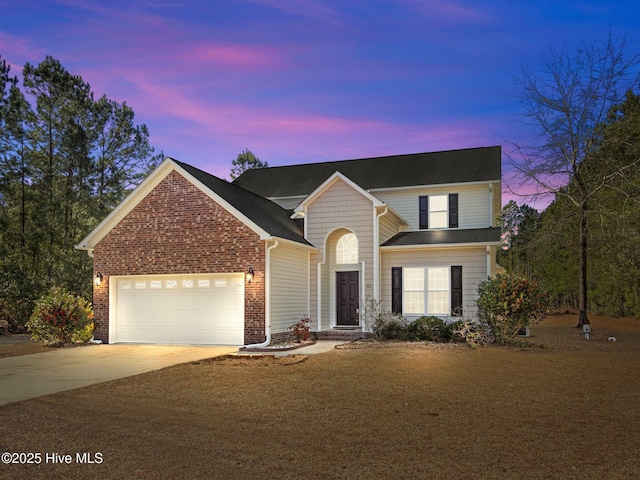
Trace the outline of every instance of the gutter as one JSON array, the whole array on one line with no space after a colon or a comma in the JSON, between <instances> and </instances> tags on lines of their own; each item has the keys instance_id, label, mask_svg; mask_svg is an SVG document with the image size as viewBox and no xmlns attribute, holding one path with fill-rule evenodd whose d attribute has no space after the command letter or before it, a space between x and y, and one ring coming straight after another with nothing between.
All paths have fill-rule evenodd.
<instances>
[{"instance_id":1,"label":"gutter","mask_svg":"<svg viewBox=\"0 0 640 480\"><path fill-rule=\"evenodd\" d=\"M388 213L388 206L385 206L383 210L376 215L374 226L374 254L373 258L374 266L374 289L373 294L375 299L378 300L380 299L380 252L380 240L379 236L380 226L380 218Z\"/></svg>"},{"instance_id":2,"label":"gutter","mask_svg":"<svg viewBox=\"0 0 640 480\"><path fill-rule=\"evenodd\" d=\"M250 349L259 349L268 346L271 342L271 326L270 319L271 321L270 300L270 282L271 284L270 275L270 251L279 245L279 240L275 240L275 243L266 249L265 268L265 330L266 338L264 342L256 344L252 344L244 345L243 348Z\"/></svg>"}]
</instances>

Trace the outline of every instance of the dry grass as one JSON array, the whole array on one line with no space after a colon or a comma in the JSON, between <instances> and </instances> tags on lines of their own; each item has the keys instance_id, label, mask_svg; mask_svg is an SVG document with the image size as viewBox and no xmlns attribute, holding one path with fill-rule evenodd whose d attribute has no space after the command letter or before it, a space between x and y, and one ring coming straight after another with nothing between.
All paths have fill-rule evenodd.
<instances>
[{"instance_id":1,"label":"dry grass","mask_svg":"<svg viewBox=\"0 0 640 480\"><path fill-rule=\"evenodd\" d=\"M30 341L26 343L6 344L0 344L0 358L5 357L23 355L45 352L51 351L53 347L50 347L42 343Z\"/></svg>"},{"instance_id":2,"label":"dry grass","mask_svg":"<svg viewBox=\"0 0 640 480\"><path fill-rule=\"evenodd\" d=\"M0 337L0 358L5 357L25 355L47 352L53 351L60 348L74 348L80 345L71 344L73 345L56 346L48 345L42 342L38 342L30 340L12 341L6 338ZM25 338L27 335L21 335L19 336Z\"/></svg>"},{"instance_id":3,"label":"dry grass","mask_svg":"<svg viewBox=\"0 0 640 480\"><path fill-rule=\"evenodd\" d=\"M266 357L242 360L226 359L181 365L143 375L0 407L0 451L58 453L101 452L105 461L98 465L0 465L0 478L234 478L337 479L357 478L536 479L635 479L640 477L640 422L638 376L640 368L640 321L593 319L593 338L588 343L573 325L576 317L552 317L533 330L532 342L538 346L525 351L514 348L469 349L463 346L408 345L401 344L337 350L323 355L270 362ZM616 336L617 342L607 342L608 336Z\"/></svg>"}]
</instances>

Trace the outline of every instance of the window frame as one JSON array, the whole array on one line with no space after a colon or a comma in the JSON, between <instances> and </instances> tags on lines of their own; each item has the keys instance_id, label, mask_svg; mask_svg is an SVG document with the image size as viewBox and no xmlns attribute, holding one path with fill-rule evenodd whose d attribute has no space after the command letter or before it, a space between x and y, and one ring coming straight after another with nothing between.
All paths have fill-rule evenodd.
<instances>
[{"instance_id":1,"label":"window frame","mask_svg":"<svg viewBox=\"0 0 640 480\"><path fill-rule=\"evenodd\" d=\"M359 263L359 244L357 236L352 232L344 234L337 239L335 251L336 256L335 261L336 265L351 265ZM355 261L344 262L345 259L353 260L355 255ZM348 252L344 250L348 248Z\"/></svg>"},{"instance_id":2,"label":"window frame","mask_svg":"<svg viewBox=\"0 0 640 480\"><path fill-rule=\"evenodd\" d=\"M409 316L419 315L449 316L451 313L451 300L452 296L451 287L451 266L442 265L438 266L403 267L402 272L402 313ZM438 288L432 288L429 279L429 270L446 270L446 275L440 280L446 280L447 289ZM432 302L429 302L430 293L446 293L446 298L438 303L443 303L446 307L444 312L440 311L434 311L432 308ZM407 277L407 272L413 270L422 270L422 288L409 288L412 282ZM413 303L417 303L411 299L420 291L422 294L422 304L423 312L411 311L409 299Z\"/></svg>"},{"instance_id":3,"label":"window frame","mask_svg":"<svg viewBox=\"0 0 640 480\"><path fill-rule=\"evenodd\" d=\"M429 199L428 206L428 222L429 228L434 229L444 229L449 228L449 198L448 194L442 194L440 195L431 195ZM444 220L438 223L438 226L434 226L436 222L434 222L434 218L436 214L440 214L444 213ZM434 207L434 203L438 203L443 201L444 205L444 209L440 209L436 210ZM433 201L437 198L438 202Z\"/></svg>"},{"instance_id":4,"label":"window frame","mask_svg":"<svg viewBox=\"0 0 640 480\"><path fill-rule=\"evenodd\" d=\"M421 195L418 198L418 229L423 230L430 229L437 230L459 228L459 193L449 193L445 194ZM444 214L444 218L435 226L436 222L434 220L437 214L441 216ZM441 204L441 208L435 209L433 204Z\"/></svg>"}]
</instances>

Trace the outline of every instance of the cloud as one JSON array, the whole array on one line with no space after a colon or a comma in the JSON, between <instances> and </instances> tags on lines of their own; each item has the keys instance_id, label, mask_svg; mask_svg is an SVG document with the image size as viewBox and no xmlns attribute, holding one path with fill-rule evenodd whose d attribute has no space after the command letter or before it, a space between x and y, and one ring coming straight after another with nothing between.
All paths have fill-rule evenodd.
<instances>
[{"instance_id":1,"label":"cloud","mask_svg":"<svg viewBox=\"0 0 640 480\"><path fill-rule=\"evenodd\" d=\"M328 6L323 2L315 0L248 0L252 3L263 5L279 10L286 13L302 17L335 26L345 26L345 20L340 12Z\"/></svg>"},{"instance_id":2,"label":"cloud","mask_svg":"<svg viewBox=\"0 0 640 480\"><path fill-rule=\"evenodd\" d=\"M5 61L12 67L12 74L16 74L18 70L22 71L22 68L27 61L32 62L38 62L44 59L46 55L45 51L33 45L30 39L24 36L17 36L0 31L0 54Z\"/></svg>"},{"instance_id":3,"label":"cloud","mask_svg":"<svg viewBox=\"0 0 640 480\"><path fill-rule=\"evenodd\" d=\"M442 1L436 0L430 0L426 2L422 0L405 0L405 3L413 10L419 14L432 20L436 23L446 22L448 24L485 24L494 22L493 17L485 13L488 9L481 10L466 7L459 2L446 0Z\"/></svg>"},{"instance_id":4,"label":"cloud","mask_svg":"<svg viewBox=\"0 0 640 480\"><path fill-rule=\"evenodd\" d=\"M282 66L286 63L279 50L267 47L225 44L219 44L203 43L198 45L194 45L187 49L187 53L181 56L182 61L197 64L204 63L211 66L216 66L224 68L257 69L274 69Z\"/></svg>"}]
</instances>

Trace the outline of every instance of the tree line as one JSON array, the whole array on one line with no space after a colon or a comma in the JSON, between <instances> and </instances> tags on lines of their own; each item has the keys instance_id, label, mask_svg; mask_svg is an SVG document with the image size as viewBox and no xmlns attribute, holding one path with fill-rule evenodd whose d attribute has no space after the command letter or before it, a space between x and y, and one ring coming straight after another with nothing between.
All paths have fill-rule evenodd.
<instances>
[{"instance_id":1,"label":"tree line","mask_svg":"<svg viewBox=\"0 0 640 480\"><path fill-rule=\"evenodd\" d=\"M103 219L125 196L162 158L149 143L149 133L145 124L136 124L133 110L125 102L119 103L104 96L96 99L88 83L81 78L68 72L59 61L49 56L36 66L26 62L22 74L22 84L13 76L6 61L0 55L0 320L22 325L28 318L37 299L53 286L63 287L90 300L92 263L86 252L75 250L74 246Z\"/></svg>"},{"instance_id":2,"label":"tree line","mask_svg":"<svg viewBox=\"0 0 640 480\"><path fill-rule=\"evenodd\" d=\"M551 204L541 213L526 204L519 205L513 200L503 208L501 218L506 246L499 252L498 261L508 272L539 280L551 291L558 307L573 310L581 309L581 282L585 279L587 304L585 309L594 313L615 316L634 316L640 319L640 96L632 90L627 90L621 102L610 107L600 123L594 125L590 132L592 144L589 151L575 164L575 174L569 176L567 184L559 184ZM548 164L546 173L541 169L539 175L548 182L553 172ZM581 258L584 252L587 262Z\"/></svg>"}]
</instances>

